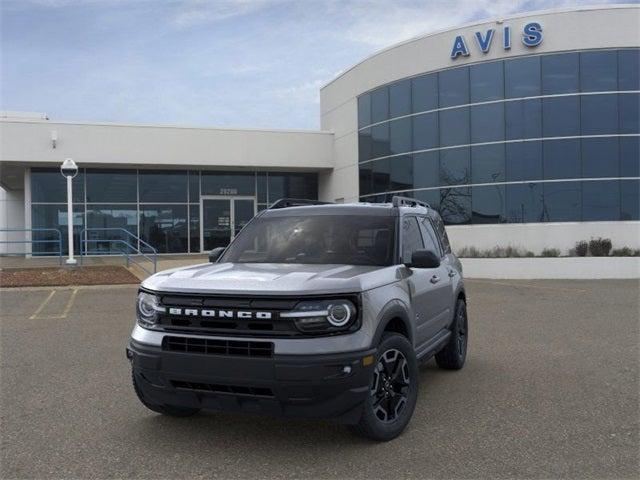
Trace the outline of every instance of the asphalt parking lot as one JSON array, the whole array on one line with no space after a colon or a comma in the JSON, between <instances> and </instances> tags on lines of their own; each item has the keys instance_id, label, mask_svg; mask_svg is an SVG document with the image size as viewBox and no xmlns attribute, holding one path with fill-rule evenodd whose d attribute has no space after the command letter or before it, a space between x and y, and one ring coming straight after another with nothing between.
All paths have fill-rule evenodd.
<instances>
[{"instance_id":1,"label":"asphalt parking lot","mask_svg":"<svg viewBox=\"0 0 640 480\"><path fill-rule=\"evenodd\" d=\"M380 445L353 436L346 428L327 422L300 421L207 412L188 419L164 418L145 409L134 396L124 349L132 324L136 287L105 287L1 291L1 478L359 478L637 478L639 473L639 321L639 285L637 281L484 281L468 281L470 325L470 350L466 367L460 372L439 371L432 360L421 367L420 398L410 427L398 440Z\"/></svg>"}]
</instances>

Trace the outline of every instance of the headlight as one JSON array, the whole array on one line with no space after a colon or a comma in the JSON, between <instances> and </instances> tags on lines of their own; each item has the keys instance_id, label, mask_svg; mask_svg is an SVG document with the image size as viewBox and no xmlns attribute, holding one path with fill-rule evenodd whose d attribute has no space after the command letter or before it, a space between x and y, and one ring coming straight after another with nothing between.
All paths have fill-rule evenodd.
<instances>
[{"instance_id":1,"label":"headlight","mask_svg":"<svg viewBox=\"0 0 640 480\"><path fill-rule=\"evenodd\" d=\"M137 319L140 326L149 328L154 326L157 322L158 318L158 314L165 311L165 308L160 306L158 298L154 295L144 292L139 292L137 299Z\"/></svg>"},{"instance_id":2,"label":"headlight","mask_svg":"<svg viewBox=\"0 0 640 480\"><path fill-rule=\"evenodd\" d=\"M331 300L305 301L299 303L294 310L280 314L280 318L289 318L293 319L296 326L302 333L330 333L346 331L357 327L357 311L353 302L345 299Z\"/></svg>"}]
</instances>

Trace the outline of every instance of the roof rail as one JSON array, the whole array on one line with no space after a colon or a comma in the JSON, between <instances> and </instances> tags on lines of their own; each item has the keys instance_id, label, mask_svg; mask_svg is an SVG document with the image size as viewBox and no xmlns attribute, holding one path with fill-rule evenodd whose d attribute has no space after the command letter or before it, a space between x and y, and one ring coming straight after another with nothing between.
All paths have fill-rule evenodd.
<instances>
[{"instance_id":1,"label":"roof rail","mask_svg":"<svg viewBox=\"0 0 640 480\"><path fill-rule=\"evenodd\" d=\"M301 199L283 198L275 201L268 209L279 209L284 208L301 206L320 205L324 205L331 204L331 202L324 202L315 200Z\"/></svg>"},{"instance_id":2,"label":"roof rail","mask_svg":"<svg viewBox=\"0 0 640 480\"><path fill-rule=\"evenodd\" d=\"M392 206L397 208L401 206L414 207L421 206L427 208L431 208L429 204L425 202L417 200L412 198L400 196L392 196Z\"/></svg>"}]
</instances>

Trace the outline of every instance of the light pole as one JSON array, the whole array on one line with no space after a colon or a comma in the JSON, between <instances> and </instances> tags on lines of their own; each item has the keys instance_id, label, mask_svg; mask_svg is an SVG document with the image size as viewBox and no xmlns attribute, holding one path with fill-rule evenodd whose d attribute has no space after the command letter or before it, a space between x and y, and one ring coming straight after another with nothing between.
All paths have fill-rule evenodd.
<instances>
[{"instance_id":1,"label":"light pole","mask_svg":"<svg viewBox=\"0 0 640 480\"><path fill-rule=\"evenodd\" d=\"M74 257L73 234L73 207L72 184L72 180L77 174L78 168L72 158L66 158L60 167L62 175L66 178L67 184L67 208L68 230L68 240L69 256L65 263L69 265L75 265L77 262Z\"/></svg>"}]
</instances>

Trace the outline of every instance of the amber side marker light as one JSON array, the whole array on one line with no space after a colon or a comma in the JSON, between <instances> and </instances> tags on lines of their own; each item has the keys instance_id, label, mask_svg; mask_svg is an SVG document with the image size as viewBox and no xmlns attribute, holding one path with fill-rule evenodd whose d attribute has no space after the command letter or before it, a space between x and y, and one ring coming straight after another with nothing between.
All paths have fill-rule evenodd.
<instances>
[{"instance_id":1,"label":"amber side marker light","mask_svg":"<svg viewBox=\"0 0 640 480\"><path fill-rule=\"evenodd\" d=\"M368 366L374 363L374 357L373 355L369 355L365 357L363 357L362 361L362 365L364 366Z\"/></svg>"}]
</instances>

